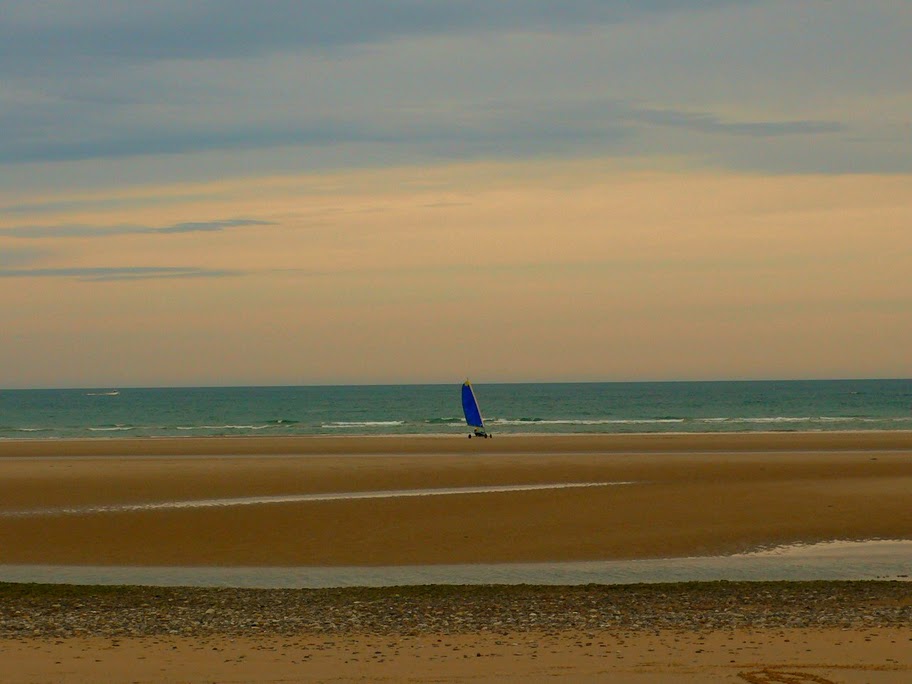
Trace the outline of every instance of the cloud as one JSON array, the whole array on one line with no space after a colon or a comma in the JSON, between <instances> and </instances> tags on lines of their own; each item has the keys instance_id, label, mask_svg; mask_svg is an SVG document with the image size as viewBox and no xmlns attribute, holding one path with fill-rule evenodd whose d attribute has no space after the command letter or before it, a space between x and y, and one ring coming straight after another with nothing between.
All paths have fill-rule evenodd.
<instances>
[{"instance_id":1,"label":"cloud","mask_svg":"<svg viewBox=\"0 0 912 684\"><path fill-rule=\"evenodd\" d=\"M162 227L153 227L134 225L108 226L104 227L81 225L20 226L0 229L0 234L11 237L32 239L90 237L109 237L114 235L159 234L174 234L204 232L216 232L231 228L254 226L268 226L276 224L270 221L246 219L230 219L202 222L184 222Z\"/></svg>"},{"instance_id":2,"label":"cloud","mask_svg":"<svg viewBox=\"0 0 912 684\"><path fill-rule=\"evenodd\" d=\"M75 267L66 268L16 269L0 268L0 278L73 278L84 281L104 281L158 279L214 278L232 277L242 275L242 271L210 269L192 267Z\"/></svg>"},{"instance_id":3,"label":"cloud","mask_svg":"<svg viewBox=\"0 0 912 684\"><path fill-rule=\"evenodd\" d=\"M757 137L844 133L847 127L842 122L815 120L731 120L712 112L654 108L628 102L591 97L578 102L559 103L527 97L514 101L463 103L461 111L429 114L423 111L386 113L379 106L371 118L308 123L304 111L298 124L250 121L236 128L212 126L207 131L196 134L185 131L130 129L97 131L78 141L46 139L39 143L21 143L10 138L0 143L0 162L64 161L233 150L264 150L294 147L305 149L379 145L410 150L411 154L455 159L478 158L498 153L507 156L533 155L579 149L621 151L619 142L632 140L643 125L682 129L706 134Z\"/></svg>"},{"instance_id":4,"label":"cloud","mask_svg":"<svg viewBox=\"0 0 912 684\"><path fill-rule=\"evenodd\" d=\"M905 1L809 0L805 3L750 0L500 0L377 0L285 0L252 4L239 0L116 4L96 0L39 3L12 0L0 15L0 75L5 79L0 114L0 164L21 165L10 183L50 188L74 169L112 173L113 164L146 180L339 169L447 160L614 155L630 158L668 156L722 167L782 172L912 171L908 149L911 66L907 44L912 25ZM799 151L784 141L803 136L812 142Z\"/></svg>"},{"instance_id":5,"label":"cloud","mask_svg":"<svg viewBox=\"0 0 912 684\"><path fill-rule=\"evenodd\" d=\"M770 137L838 133L846 131L845 125L834 121L799 120L795 121L725 121L711 113L697 113L660 109L643 108L633 111L632 118L637 121L653 125L679 128L707 134L718 134L754 137Z\"/></svg>"},{"instance_id":6,"label":"cloud","mask_svg":"<svg viewBox=\"0 0 912 684\"><path fill-rule=\"evenodd\" d=\"M111 116L117 110L124 112L145 108L141 102L126 104L114 111L106 105L97 106L100 119L117 118L107 127L88 124L77 136L72 133L80 129L79 121L72 122L59 133L56 125L72 107L71 103L64 101L47 107L46 114L20 128L30 131L30 135L6 136L0 143L0 163L23 163L47 161L74 161L98 158L116 158L155 155L171 155L212 150L243 150L293 146L329 145L355 141L374 141L385 138L382 132L375 130L364 120L355 125L341 119L336 121L306 121L306 113L298 122L252 121L235 121L198 126L193 120L196 115L188 110L185 125L164 127L160 123ZM0 126L15 131L15 126L0 115Z\"/></svg>"},{"instance_id":7,"label":"cloud","mask_svg":"<svg viewBox=\"0 0 912 684\"><path fill-rule=\"evenodd\" d=\"M274 222L269 221L242 219L234 219L232 220L202 222L187 222L174 224L166 227L148 229L144 232L165 234L197 232L212 232L224 230L226 228L253 226L262 226L275 225Z\"/></svg>"},{"instance_id":8,"label":"cloud","mask_svg":"<svg viewBox=\"0 0 912 684\"><path fill-rule=\"evenodd\" d=\"M494 3L487 0L391 0L367 2L360 0L271 0L252 4L244 0L194 1L164 0L154 3L122 3L116 12L105 2L32 2L28 0L6 0L0 31L0 61L21 65L31 60L91 59L105 61L176 59L201 59L246 57L292 50L324 50L410 37L458 33L536 30L550 32L633 20L644 15L684 11L691 12L726 6L752 4L755 0L615 0L608 2L597 0L500 0Z\"/></svg>"}]
</instances>

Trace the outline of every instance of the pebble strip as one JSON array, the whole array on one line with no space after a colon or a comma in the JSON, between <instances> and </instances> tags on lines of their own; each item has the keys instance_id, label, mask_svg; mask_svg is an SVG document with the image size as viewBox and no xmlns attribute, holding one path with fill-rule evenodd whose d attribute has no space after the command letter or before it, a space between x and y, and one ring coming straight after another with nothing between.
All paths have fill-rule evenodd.
<instances>
[{"instance_id":1,"label":"pebble strip","mask_svg":"<svg viewBox=\"0 0 912 684\"><path fill-rule=\"evenodd\" d=\"M224 636L491 634L601 630L715 630L739 628L835 628L912 627L912 582L725 582L635 585L543 586L445 586L321 589L269 589L116 587L19 584L0 584L0 638L130 637L176 635L187 637Z\"/></svg>"}]
</instances>

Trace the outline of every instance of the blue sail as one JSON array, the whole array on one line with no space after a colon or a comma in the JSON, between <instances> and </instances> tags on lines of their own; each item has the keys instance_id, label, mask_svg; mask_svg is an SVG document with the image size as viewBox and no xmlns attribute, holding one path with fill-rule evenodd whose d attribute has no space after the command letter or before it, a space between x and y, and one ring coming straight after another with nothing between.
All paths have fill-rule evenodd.
<instances>
[{"instance_id":1,"label":"blue sail","mask_svg":"<svg viewBox=\"0 0 912 684\"><path fill-rule=\"evenodd\" d=\"M484 429L484 424L481 416L479 407L470 383L467 379L462 387L462 402L466 421L469 426L478 427Z\"/></svg>"}]
</instances>

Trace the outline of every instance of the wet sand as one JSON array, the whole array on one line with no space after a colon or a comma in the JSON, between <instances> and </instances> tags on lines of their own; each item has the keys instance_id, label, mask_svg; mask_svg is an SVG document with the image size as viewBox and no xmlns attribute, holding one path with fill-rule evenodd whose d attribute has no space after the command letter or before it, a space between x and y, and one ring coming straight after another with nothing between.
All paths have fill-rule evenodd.
<instances>
[{"instance_id":1,"label":"wet sand","mask_svg":"<svg viewBox=\"0 0 912 684\"><path fill-rule=\"evenodd\" d=\"M499 437L488 441L458 437L156 439L0 442L0 564L295 566L364 566L630 559L728 554L774 545L840 539L912 539L912 432L779 434ZM621 482L630 484L399 497L394 492L450 488ZM210 500L388 491L386 497L200 506ZM145 510L142 505L168 503L172 506Z\"/></svg>"}]
</instances>

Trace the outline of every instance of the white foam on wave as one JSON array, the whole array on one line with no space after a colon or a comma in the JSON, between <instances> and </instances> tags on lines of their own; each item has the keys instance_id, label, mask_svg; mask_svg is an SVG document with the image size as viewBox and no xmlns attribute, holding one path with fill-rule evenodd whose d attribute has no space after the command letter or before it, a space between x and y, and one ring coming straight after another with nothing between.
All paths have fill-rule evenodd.
<instances>
[{"instance_id":1,"label":"white foam on wave","mask_svg":"<svg viewBox=\"0 0 912 684\"><path fill-rule=\"evenodd\" d=\"M181 431L204 430L261 430L270 428L272 426L266 425L261 425L257 426L253 425L202 425L198 426L177 426L176 429Z\"/></svg>"},{"instance_id":2,"label":"white foam on wave","mask_svg":"<svg viewBox=\"0 0 912 684\"><path fill-rule=\"evenodd\" d=\"M528 418L524 419L498 418L489 418L486 422L491 425L510 426L535 426L568 425L596 426L601 425L645 425L678 424L691 422L701 424L805 424L822 423L826 424L847 423L868 423L872 424L912 422L912 416L904 417L816 416L752 416L730 417L721 416L713 417L678 418L674 417L640 418L603 418L581 419L546 419Z\"/></svg>"},{"instance_id":3,"label":"white foam on wave","mask_svg":"<svg viewBox=\"0 0 912 684\"><path fill-rule=\"evenodd\" d=\"M487 424L508 425L520 425L524 426L535 425L594 425L649 424L683 423L686 419L672 418L638 419L540 419L500 419L497 418L485 420Z\"/></svg>"},{"instance_id":4,"label":"white foam on wave","mask_svg":"<svg viewBox=\"0 0 912 684\"><path fill-rule=\"evenodd\" d=\"M403 426L406 421L396 420L390 421L337 421L322 424L321 427L327 429L339 429L363 427Z\"/></svg>"},{"instance_id":5,"label":"white foam on wave","mask_svg":"<svg viewBox=\"0 0 912 684\"><path fill-rule=\"evenodd\" d=\"M473 486L444 488L313 493L244 497L187 500L141 503L129 503L105 505L35 509L27 510L0 511L0 517L29 517L67 515L77 515L182 509L243 506L288 503L298 503L365 499L383 499L431 496L498 493L626 485L634 482L617 481L613 482L583 482Z\"/></svg>"},{"instance_id":6,"label":"white foam on wave","mask_svg":"<svg viewBox=\"0 0 912 684\"><path fill-rule=\"evenodd\" d=\"M747 417L712 417L694 418L693 421L699 423L765 424L788 423L886 423L912 422L912 416L886 417L839 416L749 416Z\"/></svg>"}]
</instances>

